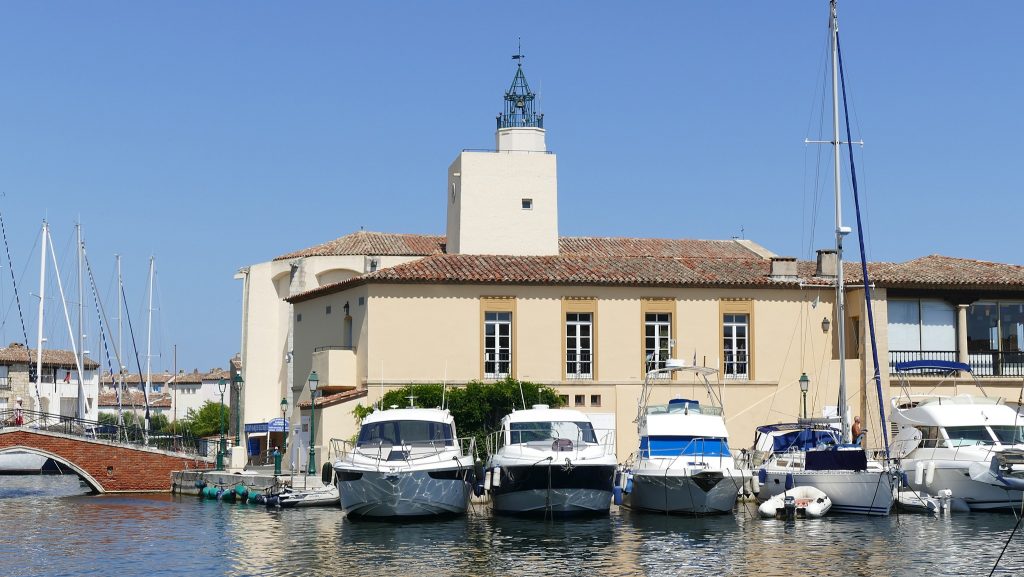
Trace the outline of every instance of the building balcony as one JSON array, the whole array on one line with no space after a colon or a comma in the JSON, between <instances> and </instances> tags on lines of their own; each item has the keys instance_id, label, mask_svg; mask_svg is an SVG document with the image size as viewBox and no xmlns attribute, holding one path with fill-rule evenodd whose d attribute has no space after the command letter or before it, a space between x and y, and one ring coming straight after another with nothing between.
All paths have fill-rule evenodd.
<instances>
[{"instance_id":1,"label":"building balcony","mask_svg":"<svg viewBox=\"0 0 1024 577\"><path fill-rule=\"evenodd\" d=\"M1024 376L1024 352L1018 351L989 351L989 352L968 353L968 364L976 377L1017 377ZM895 373L895 364L919 360L938 360L955 362L959 360L958 351L913 351L902 350L889 352L889 367L890 373ZM916 375L921 376L933 374L936 372L916 370L908 373L912 376Z\"/></svg>"},{"instance_id":2,"label":"building balcony","mask_svg":"<svg viewBox=\"0 0 1024 577\"><path fill-rule=\"evenodd\" d=\"M316 371L319 377L321 388L338 388L351 389L357 385L357 365L355 351L352 347L336 346L324 346L315 348L312 357L312 370Z\"/></svg>"}]
</instances>

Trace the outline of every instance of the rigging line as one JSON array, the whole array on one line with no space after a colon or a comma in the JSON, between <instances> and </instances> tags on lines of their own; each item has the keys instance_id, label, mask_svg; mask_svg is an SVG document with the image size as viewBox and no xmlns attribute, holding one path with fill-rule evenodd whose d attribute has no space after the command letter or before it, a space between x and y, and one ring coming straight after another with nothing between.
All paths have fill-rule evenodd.
<instances>
[{"instance_id":1,"label":"rigging line","mask_svg":"<svg viewBox=\"0 0 1024 577\"><path fill-rule=\"evenodd\" d=\"M105 314L102 309L102 304L100 301L93 272L87 256L83 251L83 260L91 288L98 321L99 338L107 361L107 365L118 396L120 398L120 388L114 380L114 372L104 326Z\"/></svg>"},{"instance_id":2,"label":"rigging line","mask_svg":"<svg viewBox=\"0 0 1024 577\"><path fill-rule=\"evenodd\" d=\"M890 458L889 436L885 424L885 414L874 322L874 315L871 294L871 286L866 259L857 180L853 152L853 144L851 140L844 71L839 37L836 33L836 45L843 96L844 115L847 137L847 143L854 200L856 212L858 237L861 255L862 279L869 326L872 355L874 366L874 377L878 399L881 428L887 459Z\"/></svg>"},{"instance_id":3,"label":"rigging line","mask_svg":"<svg viewBox=\"0 0 1024 577\"><path fill-rule=\"evenodd\" d=\"M140 384L143 394L143 398L145 405L145 416L147 425L150 420L150 409L148 395L148 391L142 379L142 368L139 359L138 349L135 338L132 322L126 306L125 310L125 314L128 325L134 355L138 371ZM123 286L121 288L121 298L126 301L126 297Z\"/></svg>"},{"instance_id":4,"label":"rigging line","mask_svg":"<svg viewBox=\"0 0 1024 577\"><path fill-rule=\"evenodd\" d=\"M6 228L4 223L2 211L0 211L0 232L2 232L9 269L14 289L14 295L17 305L24 342L27 348L29 342L24 318L24 314L20 299L17 282L15 280L13 264L8 238L6 232ZM38 236L36 242L38 245Z\"/></svg>"},{"instance_id":5,"label":"rigging line","mask_svg":"<svg viewBox=\"0 0 1024 577\"><path fill-rule=\"evenodd\" d=\"M807 241L807 256L813 254L814 236L821 199L820 189L821 147L816 147L815 174L811 206L804 205L810 213L808 220L811 224L809 232L805 231L807 237L801 239L801 248ZM818 111L818 134L819 140L823 131L826 94L826 86L828 82L827 70L825 66L825 56L830 50L830 41L826 40L822 53L822 60L819 66L819 73L821 77L821 87L819 93L821 101L817 107ZM814 105L811 106L812 113L808 121L807 134L810 134L810 121L813 116ZM806 165L806 146L805 148L805 167Z\"/></svg>"}]
</instances>

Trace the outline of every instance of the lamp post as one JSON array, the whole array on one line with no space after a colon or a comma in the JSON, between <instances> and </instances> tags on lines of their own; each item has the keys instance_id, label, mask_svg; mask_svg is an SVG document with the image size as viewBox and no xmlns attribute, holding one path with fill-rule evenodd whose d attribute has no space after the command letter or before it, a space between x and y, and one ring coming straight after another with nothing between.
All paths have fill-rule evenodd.
<instances>
[{"instance_id":1,"label":"lamp post","mask_svg":"<svg viewBox=\"0 0 1024 577\"><path fill-rule=\"evenodd\" d=\"M289 404L287 398L282 398L280 404L282 416L283 430L283 438L281 448L282 455L287 451L288 431L289 426L287 420L287 416Z\"/></svg>"},{"instance_id":2,"label":"lamp post","mask_svg":"<svg viewBox=\"0 0 1024 577\"><path fill-rule=\"evenodd\" d=\"M803 418L807 419L807 412L806 397L809 387L809 379L806 373L802 373L799 379L799 384L802 396L802 403L803 407L802 414Z\"/></svg>"},{"instance_id":3,"label":"lamp post","mask_svg":"<svg viewBox=\"0 0 1024 577\"><path fill-rule=\"evenodd\" d=\"M220 406L219 410L220 438L216 462L217 470L223 470L223 464L224 454L226 451L226 441L224 427L224 413L223 409L224 405L224 394L227 387L227 381L222 377L218 382L218 387L220 394Z\"/></svg>"},{"instance_id":4,"label":"lamp post","mask_svg":"<svg viewBox=\"0 0 1024 577\"><path fill-rule=\"evenodd\" d=\"M235 407L236 418L235 437L234 442L236 447L240 445L240 423L241 401L241 393L244 382L240 374L237 372L233 378L233 386L235 393L236 406Z\"/></svg>"},{"instance_id":5,"label":"lamp post","mask_svg":"<svg viewBox=\"0 0 1024 577\"><path fill-rule=\"evenodd\" d=\"M314 446L315 434L315 402L319 380L318 376L315 370L311 372L308 380L311 396L310 434L309 453L307 475L316 475Z\"/></svg>"}]
</instances>

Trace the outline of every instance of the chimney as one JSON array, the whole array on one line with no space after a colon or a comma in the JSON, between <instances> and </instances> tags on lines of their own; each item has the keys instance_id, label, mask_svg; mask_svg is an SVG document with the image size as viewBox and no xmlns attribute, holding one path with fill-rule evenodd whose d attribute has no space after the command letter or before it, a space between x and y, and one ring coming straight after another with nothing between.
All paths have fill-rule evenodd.
<instances>
[{"instance_id":1,"label":"chimney","mask_svg":"<svg viewBox=\"0 0 1024 577\"><path fill-rule=\"evenodd\" d=\"M787 257L773 256L770 260L771 264L770 271L770 279L780 281L794 281L798 279L797 266L797 259L794 257Z\"/></svg>"},{"instance_id":2,"label":"chimney","mask_svg":"<svg viewBox=\"0 0 1024 577\"><path fill-rule=\"evenodd\" d=\"M833 249L823 249L817 251L817 263L815 276L820 277L837 277L838 267L837 251Z\"/></svg>"}]
</instances>

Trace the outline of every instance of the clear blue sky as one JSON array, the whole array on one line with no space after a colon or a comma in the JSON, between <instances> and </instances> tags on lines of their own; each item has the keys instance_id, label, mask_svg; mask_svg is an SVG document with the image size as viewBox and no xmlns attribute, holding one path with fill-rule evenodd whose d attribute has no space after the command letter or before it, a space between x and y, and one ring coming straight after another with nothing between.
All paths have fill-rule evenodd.
<instances>
[{"instance_id":1,"label":"clear blue sky","mask_svg":"<svg viewBox=\"0 0 1024 577\"><path fill-rule=\"evenodd\" d=\"M121 253L137 341L144 348L146 258L157 256L158 325L154 330L155 368L171 368L170 346L177 342L180 368L222 366L239 348L240 284L231 277L238 268L357 230L443 234L446 167L461 148L493 148L494 119L513 74L517 35L522 37L527 77L539 94L551 149L559 154L560 234L724 239L741 233L778 253L808 258L812 248L830 246L831 192L824 188L811 235L817 149L802 142L818 136L828 5L822 0L778 3L672 2L646 4L586 2L5 2L0 31L0 200L34 347L38 257L32 246L44 216L51 222L59 254L68 255L75 220L80 217L101 292L112 290L113 253ZM933 253L1021 264L1018 225L1024 205L1019 167L1023 153L1021 36L1024 2L843 1L839 13L857 136L867 143L859 155L872 260L902 260ZM5 261L0 292L4 305L3 342L22 340ZM48 301L49 346L68 346L58 301Z\"/></svg>"}]
</instances>

